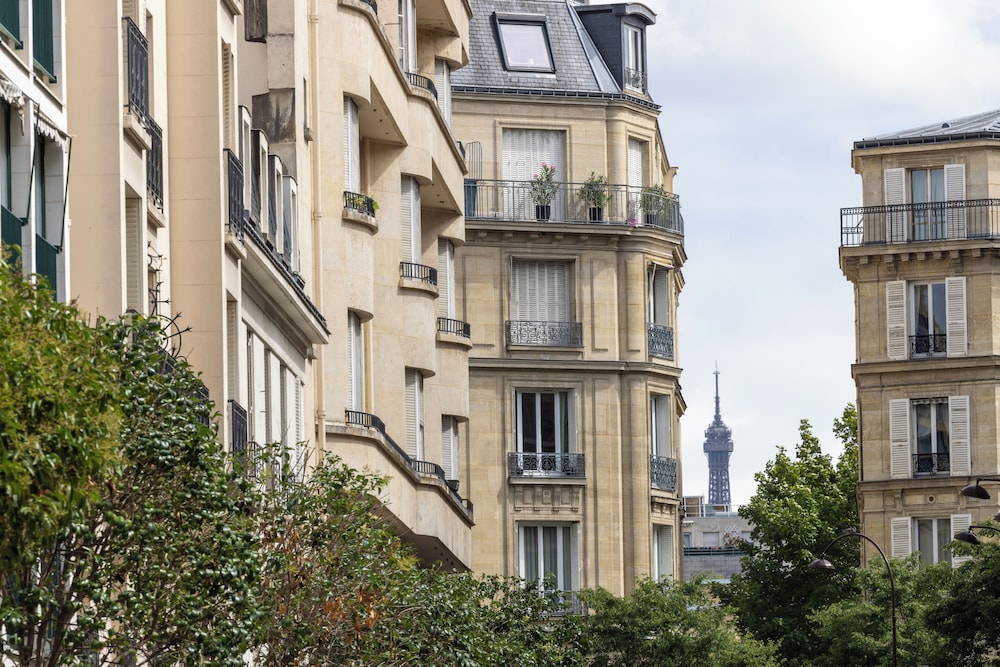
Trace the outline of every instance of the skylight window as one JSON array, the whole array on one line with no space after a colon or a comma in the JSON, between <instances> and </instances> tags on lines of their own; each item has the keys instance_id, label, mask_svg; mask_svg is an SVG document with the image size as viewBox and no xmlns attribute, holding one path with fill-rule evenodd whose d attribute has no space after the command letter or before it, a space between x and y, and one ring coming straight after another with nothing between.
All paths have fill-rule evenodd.
<instances>
[{"instance_id":1,"label":"skylight window","mask_svg":"<svg viewBox=\"0 0 1000 667\"><path fill-rule=\"evenodd\" d=\"M497 29L500 40L501 51L506 69L517 71L542 72L553 72L554 68L544 16L508 15L495 14Z\"/></svg>"}]
</instances>

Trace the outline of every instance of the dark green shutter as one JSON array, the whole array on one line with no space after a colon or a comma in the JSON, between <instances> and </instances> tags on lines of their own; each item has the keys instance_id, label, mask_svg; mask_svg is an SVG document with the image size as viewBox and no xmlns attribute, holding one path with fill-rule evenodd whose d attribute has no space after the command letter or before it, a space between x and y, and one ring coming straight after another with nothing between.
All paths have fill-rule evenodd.
<instances>
[{"instance_id":1,"label":"dark green shutter","mask_svg":"<svg viewBox=\"0 0 1000 667\"><path fill-rule=\"evenodd\" d=\"M52 0L36 0L33 4L33 53L36 64L43 69L53 83L56 79L54 65L54 52L53 15Z\"/></svg>"},{"instance_id":2,"label":"dark green shutter","mask_svg":"<svg viewBox=\"0 0 1000 667\"><path fill-rule=\"evenodd\" d=\"M19 0L0 0L0 26L16 40L18 48L21 44L19 8Z\"/></svg>"}]
</instances>

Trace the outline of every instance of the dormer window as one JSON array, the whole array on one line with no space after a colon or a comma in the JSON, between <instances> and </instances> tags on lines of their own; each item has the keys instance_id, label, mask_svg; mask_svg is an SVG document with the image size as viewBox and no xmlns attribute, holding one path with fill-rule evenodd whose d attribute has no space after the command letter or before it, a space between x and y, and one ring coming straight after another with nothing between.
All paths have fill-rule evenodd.
<instances>
[{"instance_id":1,"label":"dormer window","mask_svg":"<svg viewBox=\"0 0 1000 667\"><path fill-rule=\"evenodd\" d=\"M546 25L545 17L538 15L514 15L497 13L494 15L505 69L513 71L542 72L555 72Z\"/></svg>"},{"instance_id":2,"label":"dormer window","mask_svg":"<svg viewBox=\"0 0 1000 667\"><path fill-rule=\"evenodd\" d=\"M630 25L625 25L625 75L624 79L626 87L645 92L647 80L645 62L645 52L643 40L643 32L641 28Z\"/></svg>"}]
</instances>

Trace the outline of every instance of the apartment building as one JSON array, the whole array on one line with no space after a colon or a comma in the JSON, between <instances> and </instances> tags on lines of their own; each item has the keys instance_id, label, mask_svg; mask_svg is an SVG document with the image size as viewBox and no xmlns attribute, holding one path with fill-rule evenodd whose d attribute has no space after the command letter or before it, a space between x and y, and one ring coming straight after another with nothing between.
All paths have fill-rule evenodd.
<instances>
[{"instance_id":1,"label":"apartment building","mask_svg":"<svg viewBox=\"0 0 1000 667\"><path fill-rule=\"evenodd\" d=\"M646 42L656 16L642 4L582 4L536 0L472 0L469 65L452 75L452 125L465 148L469 171L463 195L466 242L456 248L457 312L471 327L469 422L458 462L476 508L472 560L474 570L521 577L568 592L598 585L622 596L639 577L679 577L679 418L683 411L675 318L685 256L678 198L671 192L675 170L668 161L657 120L660 107L648 96Z\"/></svg>"},{"instance_id":2,"label":"apartment building","mask_svg":"<svg viewBox=\"0 0 1000 667\"><path fill-rule=\"evenodd\" d=\"M997 355L1000 349L995 292L1000 285L995 269L1000 222L998 215L1000 136L1000 111L992 111L863 139L854 143L851 162L862 180L863 206L841 210L840 266L855 290L857 358L852 370L857 386L860 438L860 479L858 494L861 529L898 558L918 551L923 562L958 561L944 547L955 533L994 515L997 503L962 496L958 491L980 477L996 477L999 472Z\"/></svg>"},{"instance_id":3,"label":"apartment building","mask_svg":"<svg viewBox=\"0 0 1000 667\"><path fill-rule=\"evenodd\" d=\"M64 25L65 9L63 0L3 0L0 4L0 164L0 239L5 245L19 247L10 261L20 261L25 274L37 274L46 280L62 301L70 292L70 245L68 236L67 185L70 161L70 142L67 126L67 73Z\"/></svg>"}]
</instances>

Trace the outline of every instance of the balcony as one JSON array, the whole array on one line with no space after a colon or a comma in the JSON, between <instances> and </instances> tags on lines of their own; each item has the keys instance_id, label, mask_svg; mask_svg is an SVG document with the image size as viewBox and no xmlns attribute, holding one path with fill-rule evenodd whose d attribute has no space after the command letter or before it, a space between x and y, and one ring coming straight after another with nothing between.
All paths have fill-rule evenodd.
<instances>
[{"instance_id":1,"label":"balcony","mask_svg":"<svg viewBox=\"0 0 1000 667\"><path fill-rule=\"evenodd\" d=\"M356 211L371 217L375 217L376 206L375 202L372 198L362 194L344 191L344 208L350 210Z\"/></svg>"},{"instance_id":2,"label":"balcony","mask_svg":"<svg viewBox=\"0 0 1000 667\"><path fill-rule=\"evenodd\" d=\"M231 150L226 149L227 161L228 189L228 208L227 231L237 237L241 241L244 235L244 180L243 165Z\"/></svg>"},{"instance_id":3,"label":"balcony","mask_svg":"<svg viewBox=\"0 0 1000 667\"><path fill-rule=\"evenodd\" d=\"M914 476L935 476L938 474L950 474L950 454L946 453L923 453L923 454L913 454L913 472Z\"/></svg>"},{"instance_id":4,"label":"balcony","mask_svg":"<svg viewBox=\"0 0 1000 667\"><path fill-rule=\"evenodd\" d=\"M410 72L406 72L405 74L409 83L411 86L425 90L431 94L436 101L438 98L438 93L433 80L425 76Z\"/></svg>"},{"instance_id":5,"label":"balcony","mask_svg":"<svg viewBox=\"0 0 1000 667\"><path fill-rule=\"evenodd\" d=\"M675 194L644 191L645 188L611 184L607 186L605 206L593 207L584 199L585 183L554 182L555 194L547 205L538 204L532 197L532 181L465 179L465 215L468 220L498 220L518 222L592 223L655 228L683 236L683 219L680 212L679 198Z\"/></svg>"},{"instance_id":6,"label":"balcony","mask_svg":"<svg viewBox=\"0 0 1000 667\"><path fill-rule=\"evenodd\" d=\"M841 209L842 247L850 247L906 243L940 242L947 240L992 239L1000 238L1000 199L971 200L845 208Z\"/></svg>"},{"instance_id":7,"label":"balcony","mask_svg":"<svg viewBox=\"0 0 1000 667\"><path fill-rule=\"evenodd\" d=\"M565 347L583 347L582 322L526 321L506 321L506 345L548 346Z\"/></svg>"},{"instance_id":8,"label":"balcony","mask_svg":"<svg viewBox=\"0 0 1000 667\"><path fill-rule=\"evenodd\" d=\"M123 19L125 26L127 81L127 105L128 111L137 117L144 127L149 114L148 101L149 96L148 77L148 43L138 26L129 17Z\"/></svg>"},{"instance_id":9,"label":"balcony","mask_svg":"<svg viewBox=\"0 0 1000 667\"><path fill-rule=\"evenodd\" d=\"M674 360L674 336L672 328L662 325L650 323L647 325L648 339L648 354L654 356L670 360Z\"/></svg>"},{"instance_id":10,"label":"balcony","mask_svg":"<svg viewBox=\"0 0 1000 667\"><path fill-rule=\"evenodd\" d=\"M624 73L625 73L624 81L626 87L641 91L645 93L647 89L647 76L645 72L629 67L625 67Z\"/></svg>"},{"instance_id":11,"label":"balcony","mask_svg":"<svg viewBox=\"0 0 1000 667\"><path fill-rule=\"evenodd\" d=\"M147 117L146 122L151 140L150 148L146 154L147 189L150 200L157 210L162 211L164 202L163 197L163 174L162 131L159 125L151 118Z\"/></svg>"},{"instance_id":12,"label":"balcony","mask_svg":"<svg viewBox=\"0 0 1000 667\"><path fill-rule=\"evenodd\" d=\"M509 452L508 457L508 473L510 477L580 478L585 478L585 455L581 453L547 453L525 452Z\"/></svg>"},{"instance_id":13,"label":"balcony","mask_svg":"<svg viewBox=\"0 0 1000 667\"><path fill-rule=\"evenodd\" d=\"M400 276L405 279L417 280L431 286L437 286L438 273L436 269L423 265L404 261L400 263Z\"/></svg>"},{"instance_id":14,"label":"balcony","mask_svg":"<svg viewBox=\"0 0 1000 667\"><path fill-rule=\"evenodd\" d=\"M923 357L944 356L947 352L947 334L928 334L926 335L914 335L909 337L911 357Z\"/></svg>"},{"instance_id":15,"label":"balcony","mask_svg":"<svg viewBox=\"0 0 1000 667\"><path fill-rule=\"evenodd\" d=\"M665 491L677 491L677 460L673 458L664 457L653 455L650 458L650 484L652 488Z\"/></svg>"},{"instance_id":16,"label":"balcony","mask_svg":"<svg viewBox=\"0 0 1000 667\"><path fill-rule=\"evenodd\" d=\"M442 317L437 318L437 328L438 332L462 337L468 339L471 335L471 328L469 323L463 321Z\"/></svg>"}]
</instances>

